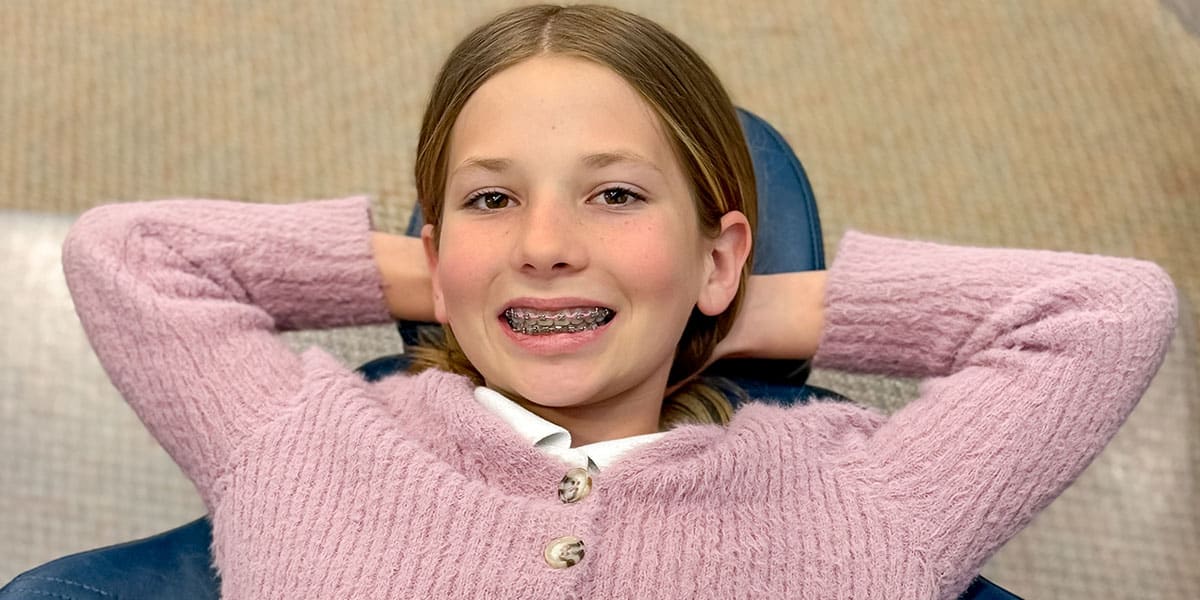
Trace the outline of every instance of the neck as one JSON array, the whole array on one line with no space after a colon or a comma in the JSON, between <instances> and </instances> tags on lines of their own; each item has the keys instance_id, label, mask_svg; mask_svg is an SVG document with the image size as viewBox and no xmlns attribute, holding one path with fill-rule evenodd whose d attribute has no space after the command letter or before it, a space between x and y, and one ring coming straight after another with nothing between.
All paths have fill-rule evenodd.
<instances>
[{"instance_id":1,"label":"neck","mask_svg":"<svg viewBox=\"0 0 1200 600\"><path fill-rule=\"evenodd\" d=\"M501 392L531 412L567 430L571 435L572 447L637 435L659 432L659 421L666 385L666 373L653 377L634 388L614 396L590 401L579 405L559 407L540 405L507 390Z\"/></svg>"}]
</instances>

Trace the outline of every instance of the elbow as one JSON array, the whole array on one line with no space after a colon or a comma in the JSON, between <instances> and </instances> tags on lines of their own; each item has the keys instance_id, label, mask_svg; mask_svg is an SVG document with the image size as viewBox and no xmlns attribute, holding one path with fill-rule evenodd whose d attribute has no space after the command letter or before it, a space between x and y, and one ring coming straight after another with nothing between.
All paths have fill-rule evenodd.
<instances>
[{"instance_id":1,"label":"elbow","mask_svg":"<svg viewBox=\"0 0 1200 600\"><path fill-rule=\"evenodd\" d=\"M1141 399L1165 361L1176 331L1179 307L1178 291L1169 274L1160 266L1151 262L1127 260L1125 274L1105 297L1113 300L1111 318L1105 320L1104 335L1078 347L1081 357L1097 361L1104 369L1101 381L1107 381L1107 393L1100 396L1110 398L1113 405L1123 407L1118 413L1122 420Z\"/></svg>"},{"instance_id":2,"label":"elbow","mask_svg":"<svg viewBox=\"0 0 1200 600\"><path fill-rule=\"evenodd\" d=\"M62 267L69 287L73 288L85 278L93 278L106 273L110 273L126 260L129 250L140 246L136 242L152 227L147 227L151 218L146 206L132 203L97 206L84 212L69 228L62 245Z\"/></svg>"},{"instance_id":3,"label":"elbow","mask_svg":"<svg viewBox=\"0 0 1200 600\"><path fill-rule=\"evenodd\" d=\"M1143 367L1160 362L1173 336L1178 317L1179 301L1175 285L1165 270L1155 263L1125 258L1095 257L1095 261L1088 261L1028 289L992 315L975 331L958 355L955 371L967 364L1023 362L1038 355L1057 355L1068 361L1077 361L1114 369L1140 369L1125 362L1132 360Z\"/></svg>"},{"instance_id":4,"label":"elbow","mask_svg":"<svg viewBox=\"0 0 1200 600\"><path fill-rule=\"evenodd\" d=\"M1140 292L1127 301L1127 305L1136 316L1138 325L1143 329L1143 338L1158 347L1154 349L1160 357L1165 353L1173 338L1178 324L1180 300L1178 290L1168 272L1156 263L1145 261L1138 261L1141 267L1137 288Z\"/></svg>"},{"instance_id":5,"label":"elbow","mask_svg":"<svg viewBox=\"0 0 1200 600\"><path fill-rule=\"evenodd\" d=\"M1140 371L1150 376L1156 371L1172 341L1178 320L1179 301L1177 288L1169 274L1156 263L1137 259L1104 257L1102 264L1107 267L1098 269L1084 276L1079 288L1078 302L1074 308L1078 317L1076 336L1068 336L1067 343L1075 355L1092 358L1107 357L1122 363L1120 372L1132 374Z\"/></svg>"},{"instance_id":6,"label":"elbow","mask_svg":"<svg viewBox=\"0 0 1200 600\"><path fill-rule=\"evenodd\" d=\"M1173 336L1178 321L1179 301L1177 289L1169 273L1158 264L1146 260L1112 258L1112 268L1101 272L1101 277L1094 279L1090 299L1102 309L1109 311L1122 326L1122 332L1130 342L1154 346L1164 351Z\"/></svg>"},{"instance_id":7,"label":"elbow","mask_svg":"<svg viewBox=\"0 0 1200 600\"><path fill-rule=\"evenodd\" d=\"M115 212L109 204L89 209L80 215L68 230L62 245L61 253L63 268L69 284L78 272L89 270L98 259L98 250L113 238Z\"/></svg>"},{"instance_id":8,"label":"elbow","mask_svg":"<svg viewBox=\"0 0 1200 600\"><path fill-rule=\"evenodd\" d=\"M101 205L87 210L71 225L63 242L63 262L67 263L86 258L93 254L90 249L111 244L112 240L125 238L133 228L133 222L126 205Z\"/></svg>"},{"instance_id":9,"label":"elbow","mask_svg":"<svg viewBox=\"0 0 1200 600\"><path fill-rule=\"evenodd\" d=\"M1166 348L1173 334L1178 318L1179 302L1177 289L1170 275L1158 264L1148 261L1128 258L1098 257L1097 268L1075 274L1069 280L1074 289L1069 295L1074 301L1065 303L1064 312L1074 312L1093 325L1093 334L1112 339L1115 334L1129 344L1145 347Z\"/></svg>"}]
</instances>

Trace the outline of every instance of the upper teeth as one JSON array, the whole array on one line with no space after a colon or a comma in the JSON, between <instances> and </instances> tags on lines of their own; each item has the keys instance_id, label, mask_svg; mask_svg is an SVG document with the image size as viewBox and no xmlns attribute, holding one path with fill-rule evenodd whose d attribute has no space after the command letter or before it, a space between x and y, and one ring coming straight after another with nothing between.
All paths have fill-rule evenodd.
<instances>
[{"instance_id":1,"label":"upper teeth","mask_svg":"<svg viewBox=\"0 0 1200 600\"><path fill-rule=\"evenodd\" d=\"M504 314L509 324L515 331L531 335L543 335L555 333L571 333L595 328L604 323L612 314L612 310L602 307L578 307L548 311L523 308L508 308Z\"/></svg>"}]
</instances>

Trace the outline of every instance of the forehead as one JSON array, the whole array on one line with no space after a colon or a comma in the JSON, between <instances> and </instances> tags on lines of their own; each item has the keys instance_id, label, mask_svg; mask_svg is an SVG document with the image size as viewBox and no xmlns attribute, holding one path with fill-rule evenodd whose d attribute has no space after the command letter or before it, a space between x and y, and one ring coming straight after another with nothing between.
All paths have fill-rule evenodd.
<instances>
[{"instance_id":1,"label":"forehead","mask_svg":"<svg viewBox=\"0 0 1200 600\"><path fill-rule=\"evenodd\" d=\"M665 173L678 172L671 144L654 109L629 83L609 68L581 58L559 55L542 55L519 63L496 74L483 84L466 103L452 130L448 155L450 169L464 160L476 157L503 158L519 163L528 160L544 163L548 157L575 158L602 152L635 154L644 157Z\"/></svg>"}]
</instances>

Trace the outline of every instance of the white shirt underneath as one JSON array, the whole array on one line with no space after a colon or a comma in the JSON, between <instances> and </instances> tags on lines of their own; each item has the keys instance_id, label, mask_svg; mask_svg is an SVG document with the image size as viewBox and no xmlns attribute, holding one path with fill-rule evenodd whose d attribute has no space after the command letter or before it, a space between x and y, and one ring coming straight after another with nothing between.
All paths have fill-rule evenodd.
<instances>
[{"instance_id":1,"label":"white shirt underneath","mask_svg":"<svg viewBox=\"0 0 1200 600\"><path fill-rule=\"evenodd\" d=\"M521 436L548 454L556 456L574 466L585 467L592 471L597 471L610 465L626 452L664 436L665 432L650 433L602 441L572 448L570 431L542 418L490 388L475 387L474 396L477 401L511 426Z\"/></svg>"}]
</instances>

